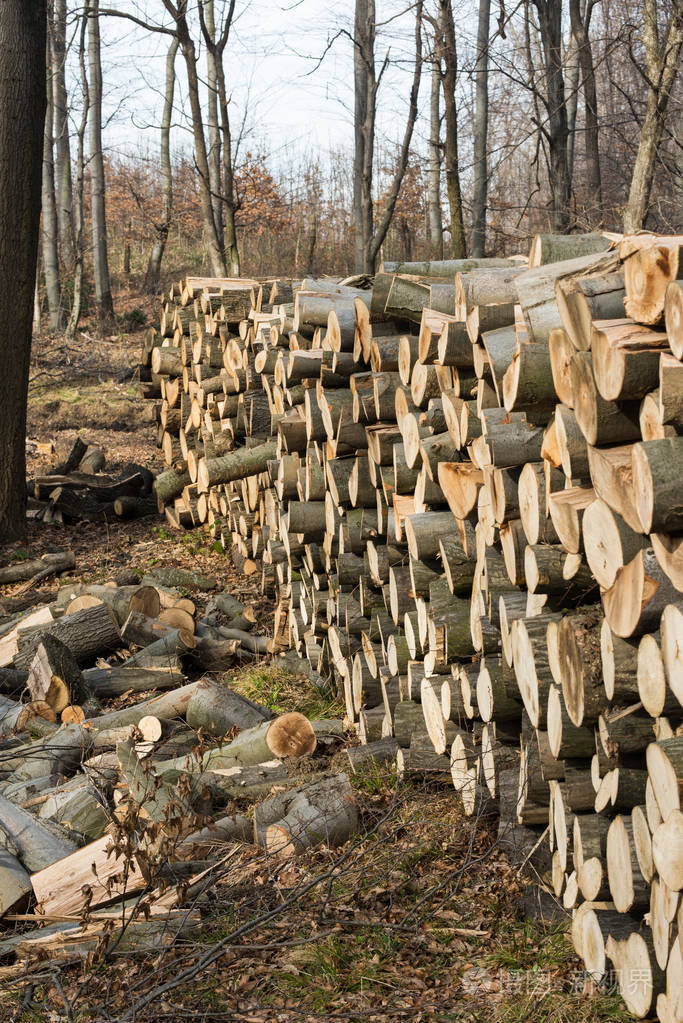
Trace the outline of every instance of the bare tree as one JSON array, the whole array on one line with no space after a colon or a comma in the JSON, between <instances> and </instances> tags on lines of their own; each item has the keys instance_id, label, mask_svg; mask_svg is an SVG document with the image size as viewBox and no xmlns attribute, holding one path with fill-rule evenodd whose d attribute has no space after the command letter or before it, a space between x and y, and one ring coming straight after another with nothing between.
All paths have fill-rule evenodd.
<instances>
[{"instance_id":1,"label":"bare tree","mask_svg":"<svg viewBox=\"0 0 683 1023\"><path fill-rule=\"evenodd\" d=\"M88 22L88 56L90 105L89 128L92 230L94 274L99 330L102 335L113 332L116 328L109 269L105 193L105 177L102 140L102 78L99 18L99 0L91 0L85 5Z\"/></svg>"},{"instance_id":2,"label":"bare tree","mask_svg":"<svg viewBox=\"0 0 683 1023\"><path fill-rule=\"evenodd\" d=\"M486 244L486 216L488 173L487 148L488 134L488 64L490 12L490 0L479 0L479 7L476 62L475 68L476 96L474 135L474 169L472 251L473 258L484 257Z\"/></svg>"},{"instance_id":3,"label":"bare tree","mask_svg":"<svg viewBox=\"0 0 683 1023\"><path fill-rule=\"evenodd\" d=\"M590 207L596 214L591 217L594 226L600 226L603 218L603 206L599 146L598 106L594 64L589 32L592 14L597 0L570 0L570 11L572 34L577 43L585 109L585 129L586 187L589 195Z\"/></svg>"},{"instance_id":4,"label":"bare tree","mask_svg":"<svg viewBox=\"0 0 683 1023\"><path fill-rule=\"evenodd\" d=\"M86 36L88 19L86 10L80 20L79 45L78 53L82 98L83 105L77 135L76 170L76 179L73 198L74 240L74 276L71 314L67 327L67 337L73 337L77 328L81 313L83 295L85 251L84 183L85 171L85 143L90 104L90 96L86 64Z\"/></svg>"},{"instance_id":5,"label":"bare tree","mask_svg":"<svg viewBox=\"0 0 683 1023\"><path fill-rule=\"evenodd\" d=\"M227 275L225 255L214 216L208 153L206 143L203 114L200 96L196 48L187 20L188 0L163 0L164 6L175 22L175 29L186 66L196 162L197 166L202 218L209 258L211 273L218 277ZM200 14L203 18L203 6L199 5Z\"/></svg>"},{"instance_id":6,"label":"bare tree","mask_svg":"<svg viewBox=\"0 0 683 1023\"><path fill-rule=\"evenodd\" d=\"M46 103L46 0L4 0L0 22L0 223L0 421L0 538L7 542L24 534L26 526L26 474L25 451L26 413L37 253L40 224L40 202L44 119Z\"/></svg>"},{"instance_id":7,"label":"bare tree","mask_svg":"<svg viewBox=\"0 0 683 1023\"><path fill-rule=\"evenodd\" d=\"M155 224L156 238L149 259L145 279L145 290L154 291L158 288L162 261L172 220L173 198L173 180L170 150L170 137L176 76L175 71L175 61L179 43L177 37L172 38L167 54L164 101L161 126L161 172L163 195L163 209L161 219Z\"/></svg>"},{"instance_id":8,"label":"bare tree","mask_svg":"<svg viewBox=\"0 0 683 1023\"><path fill-rule=\"evenodd\" d=\"M441 149L440 138L441 120L440 107L441 73L438 59L435 51L432 56L430 108L429 159L428 198L430 250L434 259L443 259L443 229L441 199Z\"/></svg>"},{"instance_id":9,"label":"bare tree","mask_svg":"<svg viewBox=\"0 0 683 1023\"><path fill-rule=\"evenodd\" d=\"M67 4L66 0L55 0L51 42L52 50L52 74L54 105L54 122L53 131L55 146L55 162L57 205L61 251L64 264L69 268L73 267L74 257L74 235L72 181L68 100L65 71L66 61L66 42Z\"/></svg>"},{"instance_id":10,"label":"bare tree","mask_svg":"<svg viewBox=\"0 0 683 1023\"><path fill-rule=\"evenodd\" d=\"M439 18L438 18L442 84L444 99L446 131L444 161L450 216L451 254L453 258L466 258L466 239L464 225L459 167L458 138L458 117L456 94L458 63L456 37L452 5L452 0L439 0Z\"/></svg>"},{"instance_id":11,"label":"bare tree","mask_svg":"<svg viewBox=\"0 0 683 1023\"><path fill-rule=\"evenodd\" d=\"M567 157L568 175L571 186L573 180L579 85L580 77L580 68L578 46L574 33L570 31L564 57L565 69L565 88L567 112Z\"/></svg>"},{"instance_id":12,"label":"bare tree","mask_svg":"<svg viewBox=\"0 0 683 1023\"><path fill-rule=\"evenodd\" d=\"M46 111L44 125L41 202L42 210L42 248L49 316L51 330L60 331L64 325L59 268L58 223L54 176L53 126L54 122L53 84L54 54L52 43L52 12L50 4L47 21L46 68Z\"/></svg>"},{"instance_id":13,"label":"bare tree","mask_svg":"<svg viewBox=\"0 0 683 1023\"><path fill-rule=\"evenodd\" d=\"M217 227L217 231L224 255L232 275L240 276L240 261L235 217L238 205L235 189L235 180L233 162L233 149L228 96L225 73L224 59L235 10L235 0L229 0L220 35L209 32L202 3L199 7L199 14L203 37L208 50L213 56L220 113L220 125L222 137L222 189L220 197L221 221ZM220 172L217 183L220 189Z\"/></svg>"},{"instance_id":14,"label":"bare tree","mask_svg":"<svg viewBox=\"0 0 683 1023\"><path fill-rule=\"evenodd\" d=\"M642 229L647 217L658 149L662 137L668 103L679 69L683 44L683 4L678 0L674 0L668 26L664 34L664 42L660 44L657 4L656 0L643 0L643 41L646 65L644 75L647 87L647 105L631 180L630 190L623 217L624 232L631 233Z\"/></svg>"},{"instance_id":15,"label":"bare tree","mask_svg":"<svg viewBox=\"0 0 683 1023\"><path fill-rule=\"evenodd\" d=\"M415 62L406 125L395 171L381 217L375 226L373 204L373 170L377 97L382 78L389 64L388 53L378 73L375 64L376 21L375 0L356 0L354 27L354 181L353 216L355 239L356 271L374 273L377 257L389 227L408 162L410 145L417 116L417 103L421 73L422 55L422 0L417 0L415 8Z\"/></svg>"},{"instance_id":16,"label":"bare tree","mask_svg":"<svg viewBox=\"0 0 683 1023\"><path fill-rule=\"evenodd\" d=\"M209 145L208 156L212 203L217 233L222 247L224 247L223 208L221 173L221 134L218 109L218 81L214 0L202 0L202 9L204 14L205 32L208 43L206 48L208 100L207 121Z\"/></svg>"},{"instance_id":17,"label":"bare tree","mask_svg":"<svg viewBox=\"0 0 683 1023\"><path fill-rule=\"evenodd\" d=\"M544 64L545 82L545 92L543 98L547 114L547 126L543 125L541 129L548 143L550 188L552 197L552 226L554 231L566 233L570 224L570 184L568 158L568 125L562 59L562 0L533 0L538 16Z\"/></svg>"}]
</instances>

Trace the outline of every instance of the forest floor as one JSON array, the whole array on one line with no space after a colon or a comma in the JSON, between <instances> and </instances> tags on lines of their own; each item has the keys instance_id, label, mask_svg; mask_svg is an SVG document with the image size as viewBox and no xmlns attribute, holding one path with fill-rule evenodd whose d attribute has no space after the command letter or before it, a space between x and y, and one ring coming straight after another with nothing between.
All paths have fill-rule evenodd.
<instances>
[{"instance_id":1,"label":"forest floor","mask_svg":"<svg viewBox=\"0 0 683 1023\"><path fill-rule=\"evenodd\" d=\"M495 821L464 818L454 789L398 783L395 775L374 770L353 776L362 822L361 835L340 850L314 852L276 867L249 849L237 850L202 907L202 929L171 948L145 957L114 953L106 960L55 968L48 961L29 986L20 978L3 979L0 989L0 1023L115 1021L182 1023L308 1023L314 1021L387 1021L539 1023L591 1023L632 1019L612 989L601 990L586 979L566 935L568 920L551 909L539 914L535 890L497 844ZM35 343L31 373L27 450L29 475L44 470L69 451L77 435L105 450L107 473L120 474L130 463L159 466L151 409L138 396L134 375L141 331L98 342L87 331L74 341L45 337ZM173 534L160 516L135 522L57 526L31 525L23 543L0 546L0 562L71 547L77 557L73 581L106 581L125 569L175 565L218 576L221 586L254 603L262 633L270 630L272 607L203 533ZM342 716L342 707L329 700L324 708L310 684L263 665L225 674L230 684L279 711L295 709L314 715ZM56 454L38 454L37 445L53 442ZM56 594L57 582L39 591L46 600ZM340 752L338 768L345 771L348 761ZM131 294L129 311L143 302ZM12 597L14 587L6 586L0 597ZM142 309L151 322L154 308Z\"/></svg>"}]
</instances>

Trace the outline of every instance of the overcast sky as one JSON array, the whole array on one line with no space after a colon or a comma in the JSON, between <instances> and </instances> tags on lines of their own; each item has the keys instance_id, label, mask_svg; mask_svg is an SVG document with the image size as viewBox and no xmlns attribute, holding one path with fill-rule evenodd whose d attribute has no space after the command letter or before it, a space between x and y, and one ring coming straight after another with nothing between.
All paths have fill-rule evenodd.
<instances>
[{"instance_id":1,"label":"overcast sky","mask_svg":"<svg viewBox=\"0 0 683 1023\"><path fill-rule=\"evenodd\" d=\"M238 0L225 66L232 98L231 119L234 133L244 121L249 146L264 143L274 160L285 159L288 150L323 153L352 145L353 75L351 42L342 32L352 28L353 0ZM125 152L148 147L153 154L158 147L158 131L168 36L148 32L130 22L113 17L103 18L103 66L107 120L106 143L110 152ZM377 0L377 19L380 26L377 49L378 64L389 46L393 63L381 85L378 137L396 143L402 134L413 59L413 22L408 0ZM102 0L102 7L143 16L150 23L163 26L170 23L161 0ZM176 65L179 83L174 121L174 148L189 146L187 95L182 56L178 54ZM458 21L461 50L467 51L475 2L468 0ZM420 103L422 113L428 109L429 75L423 75ZM415 138L417 148L427 135L426 120L421 116ZM328 42L342 29L341 34L325 53ZM217 19L225 0L216 0ZM203 50L199 69L204 72Z\"/></svg>"}]
</instances>

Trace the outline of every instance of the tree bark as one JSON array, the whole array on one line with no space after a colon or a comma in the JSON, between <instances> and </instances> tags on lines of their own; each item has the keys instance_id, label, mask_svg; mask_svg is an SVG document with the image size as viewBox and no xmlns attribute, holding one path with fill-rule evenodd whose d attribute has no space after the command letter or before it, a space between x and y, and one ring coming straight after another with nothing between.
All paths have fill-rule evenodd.
<instances>
[{"instance_id":1,"label":"tree bark","mask_svg":"<svg viewBox=\"0 0 683 1023\"><path fill-rule=\"evenodd\" d=\"M438 0L442 72L446 128L445 153L445 168L450 215L451 255L454 259L467 257L459 170L457 108L455 96L458 72L456 34L451 0Z\"/></svg>"},{"instance_id":2,"label":"tree bark","mask_svg":"<svg viewBox=\"0 0 683 1023\"><path fill-rule=\"evenodd\" d=\"M162 261L172 220L173 200L173 183L170 150L170 132L172 117L175 86L175 60L179 44L178 38L174 37L169 47L166 60L166 71L164 103L161 125L161 173L164 202L162 217L159 223L155 225L157 236L150 254L145 279L145 290L152 292L158 289Z\"/></svg>"},{"instance_id":3,"label":"tree bark","mask_svg":"<svg viewBox=\"0 0 683 1023\"><path fill-rule=\"evenodd\" d=\"M64 326L64 314L62 308L59 269L58 234L58 223L54 175L54 114L53 89L55 69L54 49L52 27L52 12L48 19L48 38L46 50L47 86L46 92L47 98L43 142L42 187L42 249L49 314L50 330L57 332Z\"/></svg>"},{"instance_id":4,"label":"tree bark","mask_svg":"<svg viewBox=\"0 0 683 1023\"><path fill-rule=\"evenodd\" d=\"M22 535L25 530L26 489L25 445L26 407L40 213L40 196L43 130L46 102L45 60L46 34L46 3L39 1L28 6L21 0L11 0L4 4L0 28L0 296L0 536L6 541Z\"/></svg>"},{"instance_id":5,"label":"tree bark","mask_svg":"<svg viewBox=\"0 0 683 1023\"><path fill-rule=\"evenodd\" d=\"M600 226L603 221L601 175L599 149L599 134L598 107L593 57L589 34L590 21L595 0L588 0L582 17L580 0L570 0L570 13L572 32L578 45L578 52L584 96L585 122L584 130L586 171L586 186L590 203L588 220L591 225Z\"/></svg>"},{"instance_id":6,"label":"tree bark","mask_svg":"<svg viewBox=\"0 0 683 1023\"><path fill-rule=\"evenodd\" d=\"M52 66L53 84L55 161L57 204L62 261L69 270L74 264L74 230L71 161L68 115L68 100L65 71L66 59L66 36L67 0L55 0L52 40Z\"/></svg>"},{"instance_id":7,"label":"tree bark","mask_svg":"<svg viewBox=\"0 0 683 1023\"><path fill-rule=\"evenodd\" d=\"M191 36L187 20L187 0L181 0L177 5L168 0L163 0L164 5L175 21L180 46L186 65L190 106L197 167L202 223L206 238L211 274L215 277L225 277L227 273L225 255L217 231L213 213L208 156L204 131L203 113L199 91L199 82L195 44Z\"/></svg>"},{"instance_id":8,"label":"tree bark","mask_svg":"<svg viewBox=\"0 0 683 1023\"><path fill-rule=\"evenodd\" d=\"M644 227L648 212L650 196L655 170L658 149L663 132L668 102L678 73L683 45L683 12L680 5L675 6L668 28L665 41L661 47L659 41L658 16L656 0L643 0L643 41L645 50L648 90L647 103L631 180L628 200L624 211L623 224L625 233L636 233Z\"/></svg>"},{"instance_id":9,"label":"tree bark","mask_svg":"<svg viewBox=\"0 0 683 1023\"><path fill-rule=\"evenodd\" d=\"M570 186L568 162L568 125L562 62L562 3L558 0L533 0L538 14L546 83L544 101L547 113L547 128L543 129L548 141L549 155L549 175L552 200L552 220L553 230L560 233L566 232L570 224Z\"/></svg>"},{"instance_id":10,"label":"tree bark","mask_svg":"<svg viewBox=\"0 0 683 1023\"><path fill-rule=\"evenodd\" d=\"M353 218L355 234L355 259L357 271L374 274L376 261L390 225L398 196L408 163L410 145L417 116L417 102L421 73L422 43L421 39L422 19L422 0L418 0L415 13L415 64L406 125L391 186L383 204L384 209L378 224L374 225L373 206L373 170L377 92L389 60L387 56L378 76L375 66L376 21L374 0L356 0L354 28L354 187Z\"/></svg>"},{"instance_id":11,"label":"tree bark","mask_svg":"<svg viewBox=\"0 0 683 1023\"><path fill-rule=\"evenodd\" d=\"M205 32L207 40L207 82L208 98L207 111L209 182L211 192L213 212L217 235L222 248L224 247L223 214L221 172L221 142L218 107L218 85L215 18L214 13L214 0L203 0Z\"/></svg>"},{"instance_id":12,"label":"tree bark","mask_svg":"<svg viewBox=\"0 0 683 1023\"><path fill-rule=\"evenodd\" d=\"M88 29L88 50L90 115L89 122L92 234L93 242L93 260L99 331L101 335L114 333L116 326L109 271L105 192L106 187L102 143L102 78L99 19L99 0L91 0L87 7Z\"/></svg>"},{"instance_id":13,"label":"tree bark","mask_svg":"<svg viewBox=\"0 0 683 1023\"><path fill-rule=\"evenodd\" d=\"M490 0L479 0L479 13L477 43L477 54L475 70L476 80L474 142L473 226L472 235L472 256L476 258L484 257L486 244L486 211L488 176L487 155L488 123L488 61L490 6Z\"/></svg>"},{"instance_id":14,"label":"tree bark","mask_svg":"<svg viewBox=\"0 0 683 1023\"><path fill-rule=\"evenodd\" d=\"M432 59L430 105L429 169L429 182L428 186L429 204L429 225L430 247L432 257L436 259L443 259L443 227L440 191L441 177L440 127L441 123L440 106L441 71L436 53Z\"/></svg>"},{"instance_id":15,"label":"tree bark","mask_svg":"<svg viewBox=\"0 0 683 1023\"><path fill-rule=\"evenodd\" d=\"M77 136L76 185L73 196L74 244L74 275L72 309L66 332L68 339L73 337L79 322L82 303L84 272L84 185L85 163L85 138L90 106L90 96L87 76L85 54L86 47L85 38L87 26L87 18L83 15L81 22L79 45L79 65L83 103L82 113Z\"/></svg>"}]
</instances>

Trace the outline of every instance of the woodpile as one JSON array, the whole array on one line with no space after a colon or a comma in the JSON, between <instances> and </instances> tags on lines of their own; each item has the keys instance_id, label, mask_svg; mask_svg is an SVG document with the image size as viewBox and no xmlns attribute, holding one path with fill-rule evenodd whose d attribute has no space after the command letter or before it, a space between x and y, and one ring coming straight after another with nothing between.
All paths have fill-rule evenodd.
<instances>
[{"instance_id":1,"label":"woodpile","mask_svg":"<svg viewBox=\"0 0 683 1023\"><path fill-rule=\"evenodd\" d=\"M460 792L466 812L498 811L501 843L538 865L548 886L573 915L572 940L591 974L600 979L613 967L631 1012L681 1020L682 702L683 363L680 237L535 239L531 258L384 265L374 279L262 281L188 279L165 300L159 333L150 333L143 355L146 393L158 401L159 440L168 466L155 483L159 505L175 525L204 527L221 540L239 568L260 578L278 605L269 651L295 650L316 673L334 676L365 751L351 756L396 760L400 774L446 779Z\"/></svg>"},{"instance_id":2,"label":"woodpile","mask_svg":"<svg viewBox=\"0 0 683 1023\"><path fill-rule=\"evenodd\" d=\"M359 827L358 811L347 773L331 770L329 756L342 743L342 720L310 720L298 712L278 715L212 679L204 669L222 670L265 653L266 638L253 633L256 619L252 609L228 593L213 593L202 618L183 590L216 591L217 580L180 569L158 569L134 584L62 585L56 601L0 621L0 912L4 927L0 942L3 976L47 957L76 962L110 947L143 952L170 944L179 935L196 931L201 921L195 898L220 877L220 867L237 842L280 857L296 855L319 844L342 845Z\"/></svg>"},{"instance_id":3,"label":"woodpile","mask_svg":"<svg viewBox=\"0 0 683 1023\"><path fill-rule=\"evenodd\" d=\"M66 459L51 468L49 472L27 480L28 504L28 518L46 524L62 524L66 522L84 520L98 522L107 520L136 518L155 513L156 503L152 492L154 473L140 465L128 466L129 470L116 477L107 475L102 472L106 462L105 452L100 448L86 444L79 435ZM1 571L0 583L13 581Z\"/></svg>"}]
</instances>

